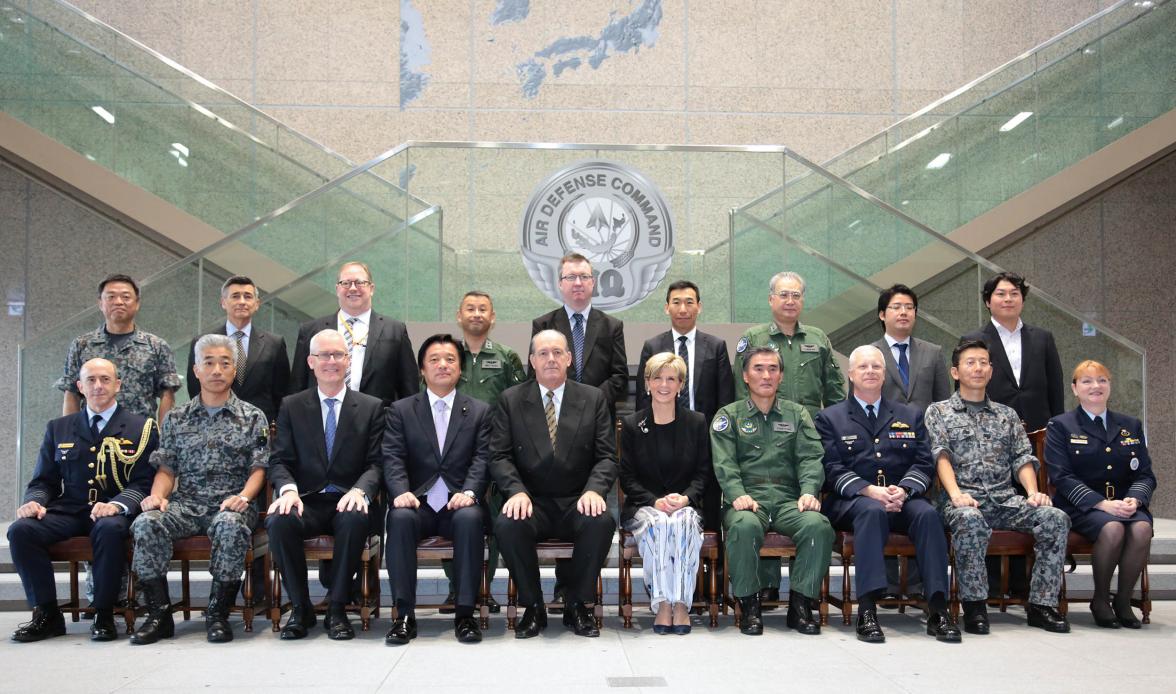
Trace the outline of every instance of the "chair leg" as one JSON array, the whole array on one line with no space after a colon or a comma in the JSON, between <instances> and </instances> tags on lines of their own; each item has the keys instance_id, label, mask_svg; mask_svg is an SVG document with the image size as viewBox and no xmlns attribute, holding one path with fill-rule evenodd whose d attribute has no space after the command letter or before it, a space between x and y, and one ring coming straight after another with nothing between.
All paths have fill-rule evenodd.
<instances>
[{"instance_id":1,"label":"chair leg","mask_svg":"<svg viewBox=\"0 0 1176 694\"><path fill-rule=\"evenodd\" d=\"M127 575L127 583L126 606L124 610L124 620L126 624L127 635L132 634L134 630L136 597L135 575L128 568Z\"/></svg>"},{"instance_id":2,"label":"chair leg","mask_svg":"<svg viewBox=\"0 0 1176 694\"><path fill-rule=\"evenodd\" d=\"M1007 597L1009 593L1010 566L1009 565L1010 560L1008 555L1002 555L1000 558L1000 579L999 583L1000 587L999 608L1002 613L1007 611Z\"/></svg>"},{"instance_id":3,"label":"chair leg","mask_svg":"<svg viewBox=\"0 0 1176 694\"><path fill-rule=\"evenodd\" d=\"M593 611L597 628L600 629L603 625L603 580L602 575L598 574L597 586L595 598L595 605Z\"/></svg>"},{"instance_id":4,"label":"chair leg","mask_svg":"<svg viewBox=\"0 0 1176 694\"><path fill-rule=\"evenodd\" d=\"M191 610L190 587L189 576L190 562L184 559L181 563L181 591L183 603L182 610L185 622L191 619Z\"/></svg>"},{"instance_id":5,"label":"chair leg","mask_svg":"<svg viewBox=\"0 0 1176 694\"><path fill-rule=\"evenodd\" d=\"M269 610L271 622L271 630L276 633L280 630L280 624L282 599L281 576L279 571L275 567L272 573L271 591L271 605Z\"/></svg>"},{"instance_id":6,"label":"chair leg","mask_svg":"<svg viewBox=\"0 0 1176 694\"><path fill-rule=\"evenodd\" d=\"M709 624L712 629L718 627L719 602L724 601L725 595L719 596L719 583L717 579L717 561L714 559L709 559L709 585L710 593L709 614L710 620Z\"/></svg>"},{"instance_id":7,"label":"chair leg","mask_svg":"<svg viewBox=\"0 0 1176 694\"><path fill-rule=\"evenodd\" d=\"M490 589L489 582L489 566L488 559L484 558L480 579L480 603L479 612L480 628L484 630L489 629L489 617L490 613L489 606Z\"/></svg>"},{"instance_id":8,"label":"chair leg","mask_svg":"<svg viewBox=\"0 0 1176 694\"><path fill-rule=\"evenodd\" d=\"M1065 572L1063 569L1058 599L1058 612L1064 617L1068 615L1068 609L1069 599L1067 595L1067 589Z\"/></svg>"},{"instance_id":9,"label":"chair leg","mask_svg":"<svg viewBox=\"0 0 1176 694\"><path fill-rule=\"evenodd\" d=\"M850 577L850 565L852 561L852 552L843 552L842 557L842 603L841 607L843 623L846 626L851 625L852 599Z\"/></svg>"},{"instance_id":10,"label":"chair leg","mask_svg":"<svg viewBox=\"0 0 1176 694\"><path fill-rule=\"evenodd\" d=\"M370 612L370 590L369 575L370 555L366 558L362 558L360 571L361 583L361 600L360 609L361 631L369 631L371 619Z\"/></svg>"},{"instance_id":11,"label":"chair leg","mask_svg":"<svg viewBox=\"0 0 1176 694\"><path fill-rule=\"evenodd\" d=\"M828 625L829 600L828 601L830 578L827 568L826 574L822 582L819 596L818 597L818 604L820 623L823 627Z\"/></svg>"},{"instance_id":12,"label":"chair leg","mask_svg":"<svg viewBox=\"0 0 1176 694\"><path fill-rule=\"evenodd\" d=\"M253 631L253 618L254 614L253 599L253 588L252 583L253 573L252 569L253 563L253 552L249 551L246 556L245 565L242 611L245 625L245 632L249 633ZM236 596L232 596L235 602Z\"/></svg>"},{"instance_id":13,"label":"chair leg","mask_svg":"<svg viewBox=\"0 0 1176 694\"><path fill-rule=\"evenodd\" d=\"M906 600L908 593L908 557L904 556L898 557L899 565L899 587L900 591L899 614L905 614L907 605Z\"/></svg>"},{"instance_id":14,"label":"chair leg","mask_svg":"<svg viewBox=\"0 0 1176 694\"><path fill-rule=\"evenodd\" d=\"M1141 596L1139 601L1139 605L1142 615L1142 623L1146 624L1150 624L1150 620L1151 604L1149 579L1147 562L1145 561L1142 571L1141 578Z\"/></svg>"},{"instance_id":15,"label":"chair leg","mask_svg":"<svg viewBox=\"0 0 1176 694\"><path fill-rule=\"evenodd\" d=\"M71 613L73 622L78 622L80 617L79 562L75 561L69 561L70 573L70 600L69 609Z\"/></svg>"},{"instance_id":16,"label":"chair leg","mask_svg":"<svg viewBox=\"0 0 1176 694\"><path fill-rule=\"evenodd\" d=\"M628 629L632 628L632 600L631 593L632 589L631 578L632 559L626 557L622 548L618 587L618 614L623 618L623 628Z\"/></svg>"},{"instance_id":17,"label":"chair leg","mask_svg":"<svg viewBox=\"0 0 1176 694\"><path fill-rule=\"evenodd\" d=\"M515 629L517 617L517 599L516 588L513 580L513 576L508 572L507 587L507 628L512 631Z\"/></svg>"}]
</instances>

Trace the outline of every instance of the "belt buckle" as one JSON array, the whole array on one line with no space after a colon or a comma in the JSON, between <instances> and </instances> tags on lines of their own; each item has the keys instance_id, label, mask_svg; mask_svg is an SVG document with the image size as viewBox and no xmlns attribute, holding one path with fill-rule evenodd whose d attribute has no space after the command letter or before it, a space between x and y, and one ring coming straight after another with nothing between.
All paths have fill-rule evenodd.
<instances>
[{"instance_id":1,"label":"belt buckle","mask_svg":"<svg viewBox=\"0 0 1176 694\"><path fill-rule=\"evenodd\" d=\"M95 488L90 488L88 491L88 504L92 505L98 502L98 490Z\"/></svg>"},{"instance_id":2,"label":"belt buckle","mask_svg":"<svg viewBox=\"0 0 1176 694\"><path fill-rule=\"evenodd\" d=\"M1107 500L1115 500L1115 487L1111 483L1107 482L1105 486L1105 494Z\"/></svg>"},{"instance_id":3,"label":"belt buckle","mask_svg":"<svg viewBox=\"0 0 1176 694\"><path fill-rule=\"evenodd\" d=\"M884 473L880 469L876 478L876 482L877 486L882 487L887 487L886 478Z\"/></svg>"}]
</instances>

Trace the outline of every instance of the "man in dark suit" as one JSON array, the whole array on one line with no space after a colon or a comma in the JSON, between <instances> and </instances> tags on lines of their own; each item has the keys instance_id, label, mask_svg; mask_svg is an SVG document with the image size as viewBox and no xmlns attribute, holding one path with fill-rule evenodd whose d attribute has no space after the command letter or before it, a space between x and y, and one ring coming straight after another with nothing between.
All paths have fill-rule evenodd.
<instances>
[{"instance_id":1,"label":"man in dark suit","mask_svg":"<svg viewBox=\"0 0 1176 694\"><path fill-rule=\"evenodd\" d=\"M909 404L922 414L931 403L947 399L952 393L952 384L940 345L912 337L918 310L918 298L914 291L905 285L897 284L880 292L878 303L878 317L884 326L884 336L873 343L884 355L886 376L882 386L882 395L888 402Z\"/></svg>"},{"instance_id":2,"label":"man in dark suit","mask_svg":"<svg viewBox=\"0 0 1176 694\"><path fill-rule=\"evenodd\" d=\"M243 363L238 364L232 390L241 399L260 408L270 422L276 421L279 406L288 389L290 366L284 337L263 331L253 326L252 319L260 307L260 298L256 285L248 276L232 276L222 284L220 306L226 311L226 322L200 334L219 334L233 337L238 345L238 353ZM190 398L196 398L200 392L200 383L192 371L195 365L194 338L189 350L187 389Z\"/></svg>"},{"instance_id":3,"label":"man in dark suit","mask_svg":"<svg viewBox=\"0 0 1176 694\"><path fill-rule=\"evenodd\" d=\"M703 308L697 284L686 280L680 280L668 285L665 312L671 319L671 330L652 337L643 344L637 374L644 374L646 362L654 353L671 352L683 358L687 365L687 379L679 398L679 407L695 410L703 414L706 421L710 422L719 408L734 401L734 382L726 344L722 339L697 330L697 319ZM704 525L707 529L717 530L721 521L718 484L712 472L706 488L703 507ZM636 411L650 406L650 394L639 384L636 396Z\"/></svg>"},{"instance_id":4,"label":"man in dark suit","mask_svg":"<svg viewBox=\"0 0 1176 694\"><path fill-rule=\"evenodd\" d=\"M982 297L991 314L991 321L978 331L967 335L964 339L984 341L988 345L993 371L986 395L996 402L1012 407L1030 432L1045 427L1051 417L1059 415L1064 411L1064 389L1060 360L1052 333L1046 329L1022 323L1021 314L1030 289L1023 277L1012 272L1002 272L987 281L982 290Z\"/></svg>"},{"instance_id":5,"label":"man in dark suit","mask_svg":"<svg viewBox=\"0 0 1176 694\"><path fill-rule=\"evenodd\" d=\"M334 559L328 569L332 574L325 627L331 640L353 639L354 633L344 608L348 601L352 577L357 573L365 543L373 525L368 512L380 482L380 444L383 431L383 405L377 398L345 389L344 378L349 360L343 336L330 328L315 335L309 342L308 364L318 385L283 399L279 412L277 438L270 478L277 497L270 507L266 521L275 562L284 579L293 609L280 637L287 640L303 638L317 620L309 596L303 539L323 534L334 535Z\"/></svg>"},{"instance_id":6,"label":"man in dark suit","mask_svg":"<svg viewBox=\"0 0 1176 694\"><path fill-rule=\"evenodd\" d=\"M857 639L870 643L881 643L886 639L877 619L876 602L888 584L882 555L891 531L907 534L914 543L929 596L927 633L944 642L960 642L961 635L948 610L948 550L942 519L925 496L936 473L922 411L887 399L883 393L886 374L882 350L872 344L856 348L849 357L849 379L854 386L853 397L823 409L814 421L824 449L826 503L824 511L836 529L853 532L856 564L855 578L859 605Z\"/></svg>"},{"instance_id":7,"label":"man in dark suit","mask_svg":"<svg viewBox=\"0 0 1176 694\"><path fill-rule=\"evenodd\" d=\"M403 645L416 636L415 609L417 573L416 547L421 538L437 535L453 540L456 585L454 629L457 640L464 643L481 642L482 634L473 613L478 595L484 547L484 513L478 502L484 498L488 483L488 461L492 418L488 405L455 390L461 377L462 345L448 333L426 338L417 355L426 390L398 401L388 408L383 445L384 482L393 505L387 517L388 548L387 567L398 614L385 640L390 645Z\"/></svg>"},{"instance_id":8,"label":"man in dark suit","mask_svg":"<svg viewBox=\"0 0 1176 694\"><path fill-rule=\"evenodd\" d=\"M587 258L578 253L569 253L560 259L559 286L564 305L532 321L532 336L543 330L556 330L564 335L571 352L567 379L599 388L604 395L610 415L615 415L617 400L627 398L628 371L622 321L591 307L595 283L592 267ZM534 368L529 368L530 375L534 376Z\"/></svg>"},{"instance_id":9,"label":"man in dark suit","mask_svg":"<svg viewBox=\"0 0 1176 694\"><path fill-rule=\"evenodd\" d=\"M606 512L605 498L618 475L612 420L602 391L567 379L572 358L564 335L556 330L543 330L532 338L529 360L537 380L512 387L501 394L495 417L491 448L491 474L507 500L494 526L503 558L516 584L525 613L515 632L516 638L536 637L546 625L547 617L541 591L536 542L554 537L575 543L566 589L567 606L562 621L580 636L599 636L599 632L585 604L593 602L597 578L609 551L615 527L614 518Z\"/></svg>"},{"instance_id":10,"label":"man in dark suit","mask_svg":"<svg viewBox=\"0 0 1176 694\"><path fill-rule=\"evenodd\" d=\"M47 552L49 545L79 535L89 535L92 546L95 618L90 630L92 641L111 641L119 638L112 613L126 566L125 542L131 519L139 510L139 504L150 490L154 474L147 460L158 445L158 430L149 420L120 406L115 400L121 385L114 363L97 357L82 364L76 387L86 401L81 411L49 421L33 477L7 534L13 562L33 611L32 619L16 628L13 641L31 642L65 634L65 622L57 602L55 574Z\"/></svg>"},{"instance_id":11,"label":"man in dark suit","mask_svg":"<svg viewBox=\"0 0 1176 694\"><path fill-rule=\"evenodd\" d=\"M419 389L419 375L416 369L406 328L403 322L372 311L372 297L376 289L368 267L360 262L352 261L341 265L336 286L340 310L336 313L303 323L300 327L293 359L290 392L298 392L314 385L314 376L308 368L306 360L311 337L324 329L336 330L343 335L350 355L351 365L344 377L349 389L377 397L386 406L395 400L417 393Z\"/></svg>"}]
</instances>

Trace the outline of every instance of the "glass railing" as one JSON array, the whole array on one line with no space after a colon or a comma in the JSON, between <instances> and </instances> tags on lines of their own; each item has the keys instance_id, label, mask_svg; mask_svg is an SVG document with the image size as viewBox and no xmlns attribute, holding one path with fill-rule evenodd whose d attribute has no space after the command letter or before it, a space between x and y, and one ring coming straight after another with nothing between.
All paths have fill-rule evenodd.
<instances>
[{"instance_id":1,"label":"glass railing","mask_svg":"<svg viewBox=\"0 0 1176 694\"><path fill-rule=\"evenodd\" d=\"M826 163L824 167L944 235L1176 107L1176 2L1127 0L1115 3L1079 25L932 104ZM784 197L792 205L804 206L808 195L820 196L829 183L802 176L788 182L793 191L772 190L742 207L740 212L778 228ZM867 275L899 261L930 241L929 237L878 248L869 258L860 258L858 270ZM818 247L829 242L818 237L826 231L825 219L806 220L796 211L787 211L796 241Z\"/></svg>"}]
</instances>

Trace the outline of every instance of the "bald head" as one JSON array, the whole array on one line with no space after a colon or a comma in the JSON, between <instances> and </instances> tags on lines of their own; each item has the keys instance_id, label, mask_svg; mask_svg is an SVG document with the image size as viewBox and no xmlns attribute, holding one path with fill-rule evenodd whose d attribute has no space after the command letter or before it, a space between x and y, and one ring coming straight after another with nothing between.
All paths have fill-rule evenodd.
<instances>
[{"instance_id":1,"label":"bald head","mask_svg":"<svg viewBox=\"0 0 1176 694\"><path fill-rule=\"evenodd\" d=\"M93 412L102 412L114 404L117 395L121 387L121 382L117 375L117 367L113 362L102 358L95 358L87 361L81 366L76 386L85 399L87 405Z\"/></svg>"}]
</instances>

